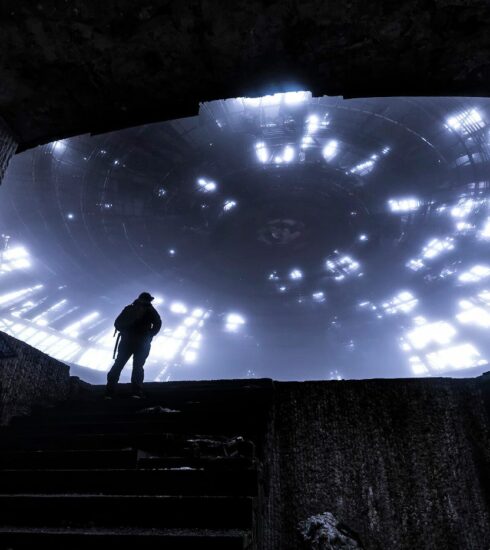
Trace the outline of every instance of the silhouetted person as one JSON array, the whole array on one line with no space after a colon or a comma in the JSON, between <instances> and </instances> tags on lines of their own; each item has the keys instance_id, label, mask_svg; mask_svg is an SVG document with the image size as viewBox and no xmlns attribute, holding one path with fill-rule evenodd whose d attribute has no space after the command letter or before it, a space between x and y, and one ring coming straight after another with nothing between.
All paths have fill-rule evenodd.
<instances>
[{"instance_id":1,"label":"silhouetted person","mask_svg":"<svg viewBox=\"0 0 490 550\"><path fill-rule=\"evenodd\" d=\"M150 352L152 338L160 331L162 323L160 316L151 303L155 299L148 292L144 292L130 305L126 306L116 319L114 325L116 329L120 334L120 341L117 350L117 356L114 364L107 375L106 397L110 398L114 395L121 372L130 357L133 356L133 367L131 379L133 397L143 397L144 364Z\"/></svg>"}]
</instances>

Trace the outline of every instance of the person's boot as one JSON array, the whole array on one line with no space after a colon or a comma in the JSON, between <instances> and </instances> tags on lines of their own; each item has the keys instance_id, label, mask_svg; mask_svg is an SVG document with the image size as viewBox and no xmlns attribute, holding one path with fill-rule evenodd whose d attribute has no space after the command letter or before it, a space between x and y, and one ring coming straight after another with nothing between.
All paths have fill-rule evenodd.
<instances>
[{"instance_id":1,"label":"person's boot","mask_svg":"<svg viewBox=\"0 0 490 550\"><path fill-rule=\"evenodd\" d=\"M115 395L115 389L108 386L106 386L105 395L104 393L104 398L108 400L113 399Z\"/></svg>"},{"instance_id":2,"label":"person's boot","mask_svg":"<svg viewBox=\"0 0 490 550\"><path fill-rule=\"evenodd\" d=\"M145 395L142 388L137 388L133 387L132 389L131 396L132 398L139 399L145 398Z\"/></svg>"}]
</instances>

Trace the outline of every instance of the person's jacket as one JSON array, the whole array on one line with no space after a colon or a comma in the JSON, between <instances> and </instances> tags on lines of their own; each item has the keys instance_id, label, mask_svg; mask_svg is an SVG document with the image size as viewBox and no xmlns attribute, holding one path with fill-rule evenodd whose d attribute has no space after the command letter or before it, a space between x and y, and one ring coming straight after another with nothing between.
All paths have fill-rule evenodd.
<instances>
[{"instance_id":1,"label":"person's jacket","mask_svg":"<svg viewBox=\"0 0 490 550\"><path fill-rule=\"evenodd\" d=\"M125 310L132 307L136 306L138 310L137 318L130 328L121 331L122 336L139 337L154 337L160 331L162 324L161 318L156 310L151 303L139 300L135 300L131 306L126 306Z\"/></svg>"}]
</instances>

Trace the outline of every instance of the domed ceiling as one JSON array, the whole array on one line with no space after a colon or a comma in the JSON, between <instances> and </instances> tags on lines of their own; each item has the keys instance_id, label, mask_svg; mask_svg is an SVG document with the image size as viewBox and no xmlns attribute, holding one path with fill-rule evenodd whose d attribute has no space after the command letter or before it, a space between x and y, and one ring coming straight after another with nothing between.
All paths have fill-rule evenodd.
<instances>
[{"instance_id":1,"label":"domed ceiling","mask_svg":"<svg viewBox=\"0 0 490 550\"><path fill-rule=\"evenodd\" d=\"M490 102L482 98L385 98L344 100L339 97L314 98L307 92L292 92L257 98L240 98L202 103L198 116L95 136L84 136L52 143L16 156L0 191L0 228L3 235L2 284L3 329L68 362L104 371L110 367L113 317L143 289L156 294L165 329L154 344L146 379L173 379L258 376L280 379L347 378L452 375L463 376L485 370L490 352L490 287L488 186Z\"/></svg>"}]
</instances>

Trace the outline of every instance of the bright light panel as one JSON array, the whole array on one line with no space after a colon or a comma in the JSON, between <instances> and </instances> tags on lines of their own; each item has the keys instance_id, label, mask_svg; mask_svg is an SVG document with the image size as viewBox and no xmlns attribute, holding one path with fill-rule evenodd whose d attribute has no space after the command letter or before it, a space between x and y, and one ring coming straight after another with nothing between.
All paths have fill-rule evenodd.
<instances>
[{"instance_id":1,"label":"bright light panel","mask_svg":"<svg viewBox=\"0 0 490 550\"><path fill-rule=\"evenodd\" d=\"M208 180L204 178L199 178L197 182L202 191L207 192L211 192L216 191L217 187L216 183L214 181Z\"/></svg>"},{"instance_id":2,"label":"bright light panel","mask_svg":"<svg viewBox=\"0 0 490 550\"><path fill-rule=\"evenodd\" d=\"M370 160L361 163L353 167L350 171L352 173L357 174L361 176L365 175L369 173L373 170L375 163L375 161L370 159Z\"/></svg>"},{"instance_id":3,"label":"bright light panel","mask_svg":"<svg viewBox=\"0 0 490 550\"><path fill-rule=\"evenodd\" d=\"M478 282L487 277L490 276L490 267L482 265L476 265L466 272L462 273L458 278L461 282L468 283L473 283Z\"/></svg>"},{"instance_id":4,"label":"bright light panel","mask_svg":"<svg viewBox=\"0 0 490 550\"><path fill-rule=\"evenodd\" d=\"M423 258L428 259L432 259L438 256L443 253L454 249L454 239L450 237L447 237L443 239L436 238L432 239L424 248L422 252Z\"/></svg>"},{"instance_id":5,"label":"bright light panel","mask_svg":"<svg viewBox=\"0 0 490 550\"><path fill-rule=\"evenodd\" d=\"M432 343L436 343L440 345L445 345L451 342L457 333L456 329L450 324L444 321L440 321L431 323L427 323L424 319L419 317L420 326L418 326L407 333L406 337L411 346L416 349L423 349Z\"/></svg>"},{"instance_id":6,"label":"bright light panel","mask_svg":"<svg viewBox=\"0 0 490 550\"><path fill-rule=\"evenodd\" d=\"M295 153L294 148L289 145L287 145L284 149L282 156L283 161L287 163L291 162L294 158L295 157Z\"/></svg>"},{"instance_id":7,"label":"bright light panel","mask_svg":"<svg viewBox=\"0 0 490 550\"><path fill-rule=\"evenodd\" d=\"M324 147L322 151L323 156L325 160L330 160L335 157L338 151L338 142L335 140L330 140Z\"/></svg>"},{"instance_id":8,"label":"bright light panel","mask_svg":"<svg viewBox=\"0 0 490 550\"><path fill-rule=\"evenodd\" d=\"M414 198L405 198L401 199L390 199L388 202L391 212L406 212L415 211L419 209L421 205L421 203L418 199Z\"/></svg>"},{"instance_id":9,"label":"bright light panel","mask_svg":"<svg viewBox=\"0 0 490 550\"><path fill-rule=\"evenodd\" d=\"M235 313L231 313L227 315L226 320L225 329L230 332L235 332L239 330L246 322L244 317L239 314Z\"/></svg>"},{"instance_id":10,"label":"bright light panel","mask_svg":"<svg viewBox=\"0 0 490 550\"><path fill-rule=\"evenodd\" d=\"M477 109L473 108L473 109L466 110L458 114L451 116L446 119L446 123L448 128L461 134L462 135L467 135L485 127L485 123L480 113Z\"/></svg>"},{"instance_id":11,"label":"bright light panel","mask_svg":"<svg viewBox=\"0 0 490 550\"><path fill-rule=\"evenodd\" d=\"M479 233L479 237L485 240L489 240L490 238L490 218L488 218L484 223L483 227L482 228Z\"/></svg>"},{"instance_id":12,"label":"bright light panel","mask_svg":"<svg viewBox=\"0 0 490 550\"><path fill-rule=\"evenodd\" d=\"M270 155L266 146L264 142L260 142L255 145L255 149L258 160L262 163L266 163L269 159Z\"/></svg>"},{"instance_id":13,"label":"bright light panel","mask_svg":"<svg viewBox=\"0 0 490 550\"><path fill-rule=\"evenodd\" d=\"M311 99L311 92L307 91L289 91L291 92L278 93L261 97L243 97L237 99L241 100L246 107L253 108L273 106L277 106L284 102L285 105L292 106L300 104Z\"/></svg>"},{"instance_id":14,"label":"bright light panel","mask_svg":"<svg viewBox=\"0 0 490 550\"><path fill-rule=\"evenodd\" d=\"M450 212L452 217L459 218L465 218L474 211L477 206L481 203L481 201L477 201L471 198L463 198L458 201L457 205L452 208Z\"/></svg>"},{"instance_id":15,"label":"bright light panel","mask_svg":"<svg viewBox=\"0 0 490 550\"><path fill-rule=\"evenodd\" d=\"M311 114L306 120L306 130L307 134L314 134L318 130L320 122L318 115L314 114Z\"/></svg>"},{"instance_id":16,"label":"bright light panel","mask_svg":"<svg viewBox=\"0 0 490 550\"><path fill-rule=\"evenodd\" d=\"M418 300L411 292L407 291L402 291L389 301L382 304L387 314L395 314L400 312L407 313L414 309L418 302Z\"/></svg>"},{"instance_id":17,"label":"bright light panel","mask_svg":"<svg viewBox=\"0 0 490 550\"><path fill-rule=\"evenodd\" d=\"M180 314L186 314L187 312L187 308L183 303L179 302L173 302L170 307L170 309L173 313Z\"/></svg>"},{"instance_id":18,"label":"bright light panel","mask_svg":"<svg viewBox=\"0 0 490 550\"><path fill-rule=\"evenodd\" d=\"M465 369L487 364L486 360L482 359L480 353L473 344L468 343L465 343L454 346L426 354L427 360L430 367L439 371L450 369Z\"/></svg>"}]
</instances>

